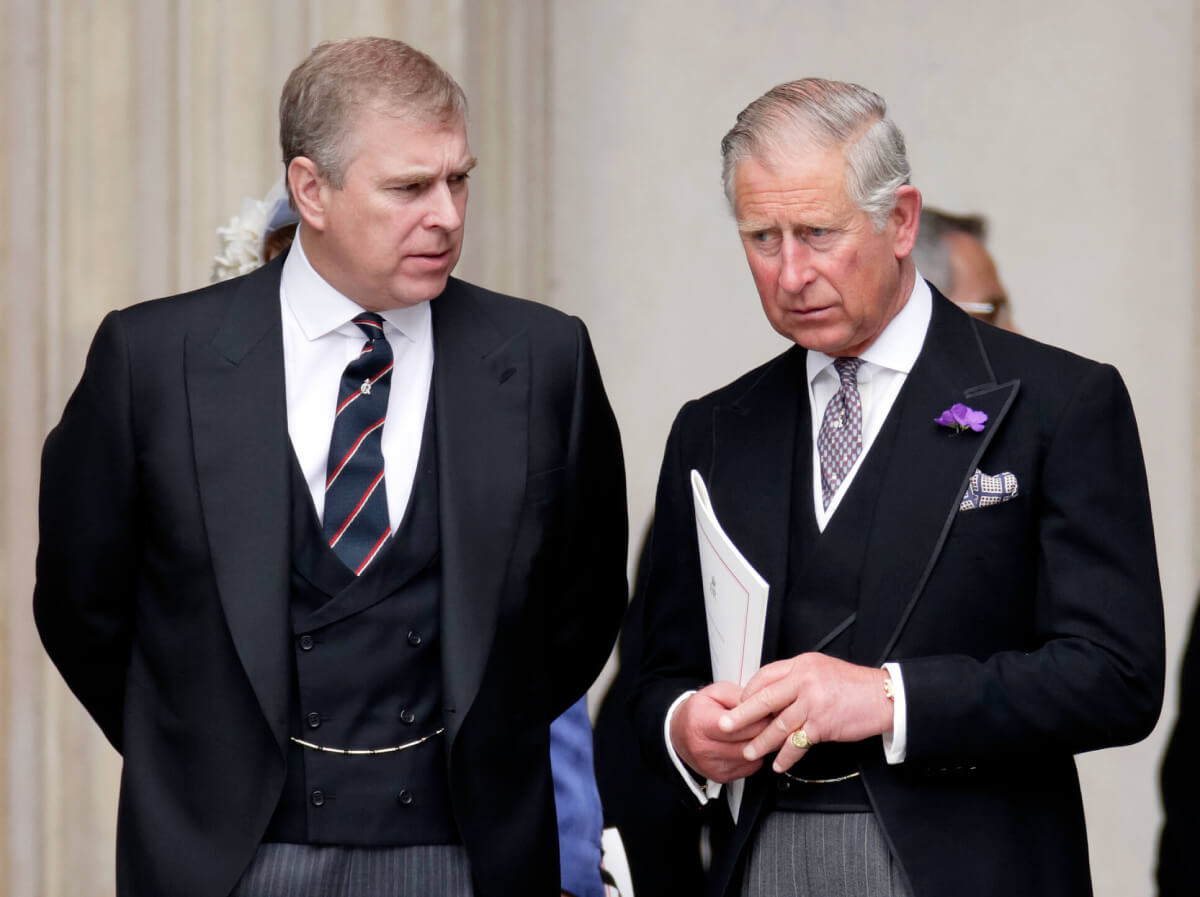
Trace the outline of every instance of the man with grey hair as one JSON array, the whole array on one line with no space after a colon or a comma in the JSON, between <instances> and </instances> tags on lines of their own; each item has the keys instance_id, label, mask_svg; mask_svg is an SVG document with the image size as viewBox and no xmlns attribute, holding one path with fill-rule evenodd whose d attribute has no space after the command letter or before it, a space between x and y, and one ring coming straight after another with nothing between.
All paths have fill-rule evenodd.
<instances>
[{"instance_id":1,"label":"man with grey hair","mask_svg":"<svg viewBox=\"0 0 1200 897\"><path fill-rule=\"evenodd\" d=\"M1092 891L1074 753L1142 739L1157 719L1163 687L1162 609L1144 468L1129 398L1114 368L980 324L917 277L911 256L922 199L910 182L904 143L881 98L857 85L807 78L778 86L744 110L722 144L725 185L753 280L770 324L794 344L785 353L681 410L667 439L643 590L646 640L635 705L643 742L685 791L702 803L716 786L745 778L739 812L711 875L712 894L960 897L964 894L1085 895ZM770 588L759 671L745 684L712 680L705 607L691 473L703 476L716 519Z\"/></svg>"},{"instance_id":2,"label":"man with grey hair","mask_svg":"<svg viewBox=\"0 0 1200 897\"><path fill-rule=\"evenodd\" d=\"M984 245L987 231L987 221L982 215L956 215L926 206L921 211L919 233L912 253L913 259L923 277L936 286L950 299L974 317L1005 329L1014 330L1009 300L999 278L994 261Z\"/></svg>"},{"instance_id":3,"label":"man with grey hair","mask_svg":"<svg viewBox=\"0 0 1200 897\"><path fill-rule=\"evenodd\" d=\"M116 888L120 897L279 897L298 894L352 894L356 897L552 897L560 892L549 726L586 691L609 653L625 603L626 491L618 433L583 323L544 306L500 295L450 277L462 246L470 155L462 90L432 59L398 41L370 38L322 44L288 77L279 108L288 191L301 222L292 249L248 276L110 313L101 324L79 385L44 448L35 614L47 652L123 759Z\"/></svg>"}]
</instances>

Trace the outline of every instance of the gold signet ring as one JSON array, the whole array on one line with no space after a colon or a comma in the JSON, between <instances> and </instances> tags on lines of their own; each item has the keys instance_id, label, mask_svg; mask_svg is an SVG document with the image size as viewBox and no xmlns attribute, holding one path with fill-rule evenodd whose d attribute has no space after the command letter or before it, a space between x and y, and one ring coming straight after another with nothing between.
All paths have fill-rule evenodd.
<instances>
[{"instance_id":1,"label":"gold signet ring","mask_svg":"<svg viewBox=\"0 0 1200 897\"><path fill-rule=\"evenodd\" d=\"M790 737L790 743L796 748L802 750L807 750L813 745L803 728L794 731Z\"/></svg>"}]
</instances>

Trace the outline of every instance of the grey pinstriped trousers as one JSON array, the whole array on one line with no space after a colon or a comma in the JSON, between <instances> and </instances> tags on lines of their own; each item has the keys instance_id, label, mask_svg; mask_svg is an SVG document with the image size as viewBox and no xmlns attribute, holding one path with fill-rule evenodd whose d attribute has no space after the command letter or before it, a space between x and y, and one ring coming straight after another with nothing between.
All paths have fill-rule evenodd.
<instances>
[{"instance_id":1,"label":"grey pinstriped trousers","mask_svg":"<svg viewBox=\"0 0 1200 897\"><path fill-rule=\"evenodd\" d=\"M376 848L278 843L264 843L229 897L388 897L474 897L465 847L456 845L427 845Z\"/></svg>"},{"instance_id":2,"label":"grey pinstriped trousers","mask_svg":"<svg viewBox=\"0 0 1200 897\"><path fill-rule=\"evenodd\" d=\"M741 897L912 897L898 865L893 860L873 813L817 813L777 811L769 814L763 821L751 847L742 884Z\"/></svg>"}]
</instances>

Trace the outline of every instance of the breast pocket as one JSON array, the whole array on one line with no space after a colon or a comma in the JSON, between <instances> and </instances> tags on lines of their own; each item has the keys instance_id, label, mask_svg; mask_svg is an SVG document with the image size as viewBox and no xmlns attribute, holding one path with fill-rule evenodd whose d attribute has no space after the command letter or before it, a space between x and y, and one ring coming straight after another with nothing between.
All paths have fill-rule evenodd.
<instances>
[{"instance_id":1,"label":"breast pocket","mask_svg":"<svg viewBox=\"0 0 1200 897\"><path fill-rule=\"evenodd\" d=\"M565 467L558 467L531 474L527 478L525 499L526 505L540 505L548 503L556 499L562 493L565 474Z\"/></svg>"},{"instance_id":2,"label":"breast pocket","mask_svg":"<svg viewBox=\"0 0 1200 897\"><path fill-rule=\"evenodd\" d=\"M1034 522L1031 518L1031 505L1029 496L1019 495L1009 500L993 505L958 511L949 535L946 550L964 550L974 561L990 567L1011 564L1014 559L1027 556L1030 540L1036 537Z\"/></svg>"}]
</instances>

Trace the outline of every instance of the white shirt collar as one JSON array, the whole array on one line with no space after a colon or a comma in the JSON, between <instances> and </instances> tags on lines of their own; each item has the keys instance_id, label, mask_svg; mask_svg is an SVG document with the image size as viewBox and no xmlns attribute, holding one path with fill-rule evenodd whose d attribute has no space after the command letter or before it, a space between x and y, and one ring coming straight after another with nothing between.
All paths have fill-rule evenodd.
<instances>
[{"instance_id":1,"label":"white shirt collar","mask_svg":"<svg viewBox=\"0 0 1200 897\"><path fill-rule=\"evenodd\" d=\"M314 269L304 253L301 240L302 228L298 229L282 271L280 292L283 303L293 316L306 339L313 341L345 326L364 309L331 285ZM431 331L431 316L430 303L426 301L412 305L385 311L380 314L398 333L418 344L429 338Z\"/></svg>"},{"instance_id":2,"label":"white shirt collar","mask_svg":"<svg viewBox=\"0 0 1200 897\"><path fill-rule=\"evenodd\" d=\"M906 374L910 372L922 348L932 315L932 296L927 283L917 271L914 280L914 286L905 304L874 341L860 356L866 362ZM822 371L833 363L834 357L818 351L810 350L807 354L807 371L810 385Z\"/></svg>"}]
</instances>

